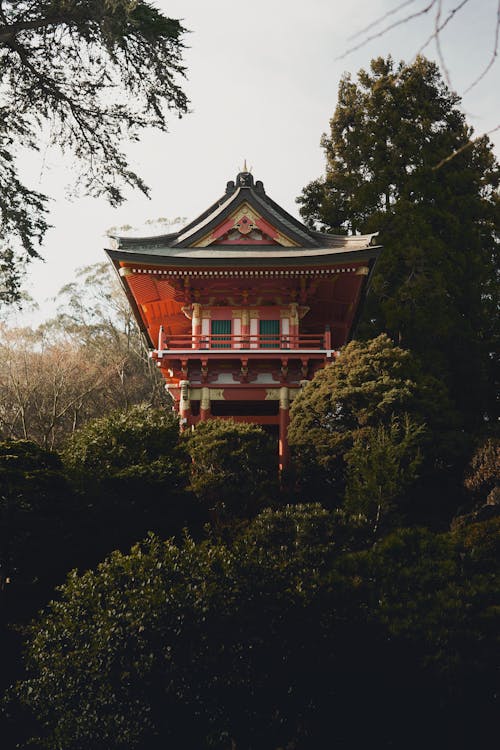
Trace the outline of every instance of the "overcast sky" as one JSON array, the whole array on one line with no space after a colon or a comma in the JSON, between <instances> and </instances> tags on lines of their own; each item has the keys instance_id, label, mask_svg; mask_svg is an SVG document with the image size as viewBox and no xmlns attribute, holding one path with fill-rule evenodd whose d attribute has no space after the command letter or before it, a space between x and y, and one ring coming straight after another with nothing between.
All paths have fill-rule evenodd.
<instances>
[{"instance_id":1,"label":"overcast sky","mask_svg":"<svg viewBox=\"0 0 500 750\"><path fill-rule=\"evenodd\" d=\"M410 61L432 31L434 20L431 16L407 23L340 60L339 56L353 43L348 37L400 3L396 0L255 0L250 3L227 0L162 0L156 3L167 15L181 19L190 32L186 37L187 93L191 101L191 113L180 120L172 119L169 134L145 133L140 143L126 149L133 166L151 187L151 200L132 192L124 205L114 210L101 200L69 199L67 186L71 183L71 162L50 151L31 156L25 167L32 187L52 196L51 224L42 252L46 263L33 262L25 288L41 306L36 321L53 314L51 299L63 284L73 279L77 267L104 260L105 232L109 227L125 225L142 226L145 221L162 217L194 217L224 192L226 182L236 176L245 158L274 200L297 216L295 199L304 185L324 172L324 158L318 142L334 111L339 80L343 72L366 67L373 56L392 54L394 58ZM488 63L494 42L497 0L469 0L442 34L442 48L454 88L460 95ZM480 84L464 96L463 105L470 122L479 133L490 130L500 123L500 66L498 62ZM425 5L422 0L407 3L407 13ZM445 0L444 7L453 8L460 0ZM434 44L425 53L436 60ZM499 131L491 136L499 149Z\"/></svg>"}]
</instances>

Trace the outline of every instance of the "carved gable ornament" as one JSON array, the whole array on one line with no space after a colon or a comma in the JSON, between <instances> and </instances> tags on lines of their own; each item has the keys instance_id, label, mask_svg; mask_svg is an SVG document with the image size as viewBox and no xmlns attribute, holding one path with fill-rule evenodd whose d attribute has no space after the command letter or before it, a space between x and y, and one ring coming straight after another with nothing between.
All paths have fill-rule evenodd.
<instances>
[{"instance_id":1,"label":"carved gable ornament","mask_svg":"<svg viewBox=\"0 0 500 750\"><path fill-rule=\"evenodd\" d=\"M242 202L230 216L208 234L196 243L193 247L206 247L213 244L220 245L278 245L286 247L294 247L298 244L278 230L246 202Z\"/></svg>"}]
</instances>

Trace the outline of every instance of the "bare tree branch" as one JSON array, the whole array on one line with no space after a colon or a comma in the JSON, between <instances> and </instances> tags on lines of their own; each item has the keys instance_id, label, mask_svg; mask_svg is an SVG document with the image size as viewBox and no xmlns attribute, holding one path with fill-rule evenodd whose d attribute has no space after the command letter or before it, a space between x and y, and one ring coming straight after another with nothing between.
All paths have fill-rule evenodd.
<instances>
[{"instance_id":1,"label":"bare tree branch","mask_svg":"<svg viewBox=\"0 0 500 750\"><path fill-rule=\"evenodd\" d=\"M448 87L453 88L451 82L449 72L445 62L444 56L442 52L440 37L440 33L456 15L470 0L463 0L449 12L444 21L441 23L442 5L442 0L438 0L438 5L435 18L434 30L433 32L419 49L417 55L422 53L427 46L435 39L439 59Z\"/></svg>"},{"instance_id":2,"label":"bare tree branch","mask_svg":"<svg viewBox=\"0 0 500 750\"><path fill-rule=\"evenodd\" d=\"M386 25L380 31L363 37L359 43L348 48L337 60L344 58L353 52L365 46L370 42L383 36L395 28L426 15L435 8L434 27L432 32L420 47L415 55L415 58L423 52L431 42L435 41L438 58L444 77L449 88L453 89L450 73L441 44L441 33L462 9L468 4L471 0L461 0L443 16L443 0L430 0L424 7ZM465 90L464 93L468 93L472 89L485 77L497 61L500 45L500 0L498 0L496 15L493 50L487 65ZM405 0L395 7L388 11L348 38L348 40L356 39L365 34L414 2L414 0ZM481 138L499 130L499 125L469 141L437 164L433 169L438 169Z\"/></svg>"},{"instance_id":3,"label":"bare tree branch","mask_svg":"<svg viewBox=\"0 0 500 750\"><path fill-rule=\"evenodd\" d=\"M496 131L500 130L500 124L495 127L484 133L468 141L459 148L452 152L433 167L433 171L440 169L443 165L447 163L463 152L471 147L477 142L486 136L488 136Z\"/></svg>"},{"instance_id":4,"label":"bare tree branch","mask_svg":"<svg viewBox=\"0 0 500 750\"><path fill-rule=\"evenodd\" d=\"M348 49L341 55L335 59L343 59L350 54L364 46L373 40L381 37L391 30L419 17L420 17L429 13L439 0L431 0L427 6L420 10L394 22L385 27L380 31L367 37L358 44ZM403 5L400 7L404 7L404 3ZM376 25L376 22L372 25Z\"/></svg>"},{"instance_id":5,"label":"bare tree branch","mask_svg":"<svg viewBox=\"0 0 500 750\"><path fill-rule=\"evenodd\" d=\"M349 41L354 39L366 33L375 27L379 25L385 20L398 12L408 5L412 4L417 0L406 0L394 8L388 11L378 18L368 24L367 26L348 37Z\"/></svg>"},{"instance_id":6,"label":"bare tree branch","mask_svg":"<svg viewBox=\"0 0 500 750\"><path fill-rule=\"evenodd\" d=\"M479 83L487 74L494 64L498 56L499 41L500 31L500 0L499 1L497 7L497 17L496 21L495 30L494 49L488 64L482 72L473 82L469 87L465 89L464 93L467 93Z\"/></svg>"}]
</instances>

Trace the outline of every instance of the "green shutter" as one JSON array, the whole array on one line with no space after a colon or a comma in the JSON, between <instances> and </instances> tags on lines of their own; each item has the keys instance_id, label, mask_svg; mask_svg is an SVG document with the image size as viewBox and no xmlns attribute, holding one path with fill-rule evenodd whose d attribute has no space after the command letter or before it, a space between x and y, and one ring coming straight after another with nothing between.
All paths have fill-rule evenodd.
<instances>
[{"instance_id":1,"label":"green shutter","mask_svg":"<svg viewBox=\"0 0 500 750\"><path fill-rule=\"evenodd\" d=\"M214 320L211 322L212 344L211 343L212 348L230 348L231 344L223 342L230 341L231 337L231 320Z\"/></svg>"},{"instance_id":2,"label":"green shutter","mask_svg":"<svg viewBox=\"0 0 500 750\"><path fill-rule=\"evenodd\" d=\"M279 348L280 320L259 320L260 346L263 348Z\"/></svg>"}]
</instances>

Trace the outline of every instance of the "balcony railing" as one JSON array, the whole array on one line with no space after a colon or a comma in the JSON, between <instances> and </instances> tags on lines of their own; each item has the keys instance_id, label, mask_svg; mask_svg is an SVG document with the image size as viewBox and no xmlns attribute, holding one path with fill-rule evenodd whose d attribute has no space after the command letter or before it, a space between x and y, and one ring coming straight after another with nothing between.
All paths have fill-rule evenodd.
<instances>
[{"instance_id":1,"label":"balcony railing","mask_svg":"<svg viewBox=\"0 0 500 750\"><path fill-rule=\"evenodd\" d=\"M280 335L272 334L259 334L255 335L237 334L188 335L180 334L169 335L160 330L158 349L162 351L167 350L185 350L189 349L202 350L217 350L224 349L237 350L241 349L248 350L270 350L274 349L283 350L331 350L331 340L329 330L323 334Z\"/></svg>"}]
</instances>

